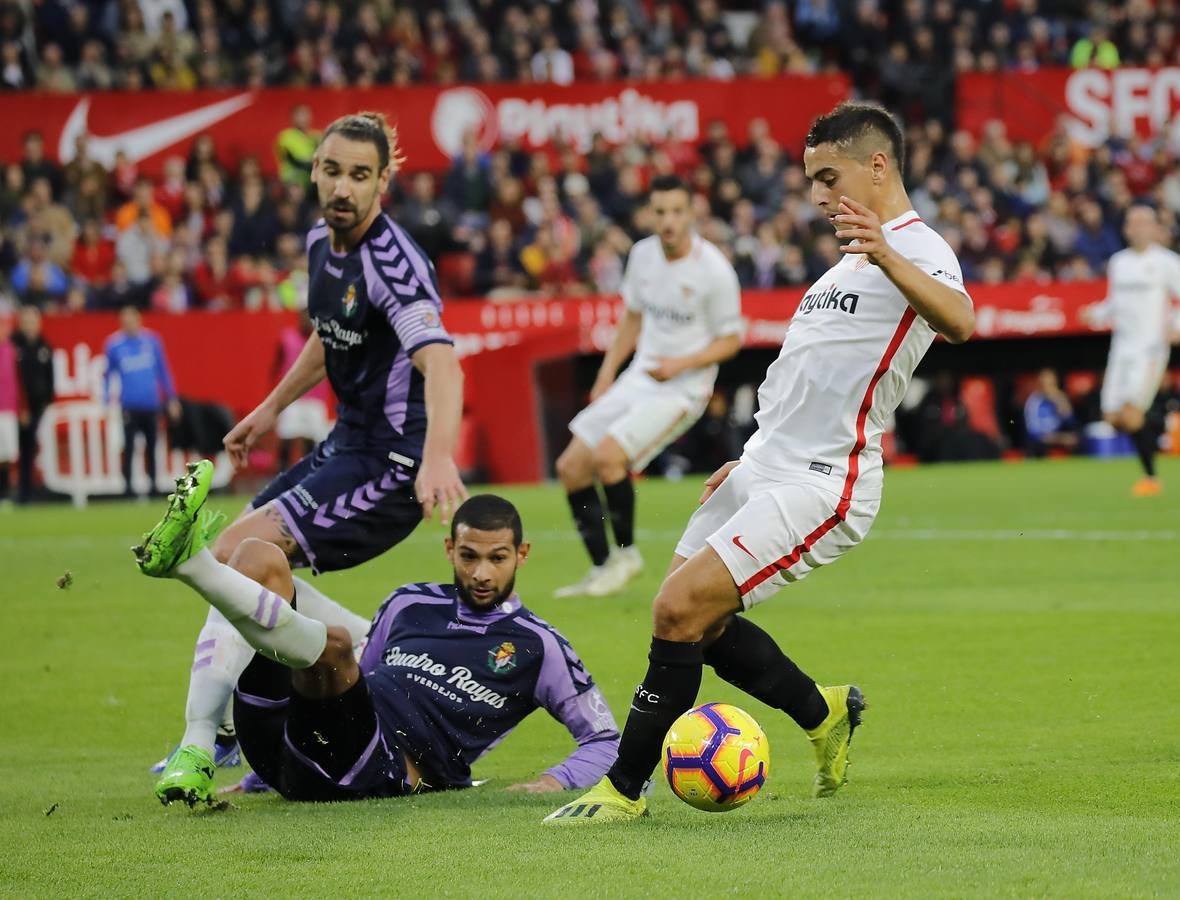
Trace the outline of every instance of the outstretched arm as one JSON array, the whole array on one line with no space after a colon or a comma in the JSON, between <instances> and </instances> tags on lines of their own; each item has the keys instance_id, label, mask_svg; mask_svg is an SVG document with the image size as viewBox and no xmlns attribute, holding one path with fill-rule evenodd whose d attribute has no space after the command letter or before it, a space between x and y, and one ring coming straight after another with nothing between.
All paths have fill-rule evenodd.
<instances>
[{"instance_id":1,"label":"outstretched arm","mask_svg":"<svg viewBox=\"0 0 1180 900\"><path fill-rule=\"evenodd\" d=\"M261 437L272 429L280 412L322 380L326 374L324 347L317 333L313 331L293 365L266 398L225 436L223 443L235 467L242 468L246 465L249 451Z\"/></svg>"},{"instance_id":2,"label":"outstretched arm","mask_svg":"<svg viewBox=\"0 0 1180 900\"><path fill-rule=\"evenodd\" d=\"M424 345L415 351L411 357L412 363L424 377L424 395L427 423L421 467L415 484L416 494L423 508L423 517L429 519L437 505L443 525L447 523L450 515L468 495L459 475L454 459L462 416L464 376L453 346L448 343L437 342Z\"/></svg>"},{"instance_id":3,"label":"outstretched arm","mask_svg":"<svg viewBox=\"0 0 1180 900\"><path fill-rule=\"evenodd\" d=\"M565 759L547 769L536 780L511 786L508 790L540 793L592 786L607 772L617 756L620 737L611 710L596 685L581 693L547 708L548 712L568 729L578 745Z\"/></svg>"}]
</instances>

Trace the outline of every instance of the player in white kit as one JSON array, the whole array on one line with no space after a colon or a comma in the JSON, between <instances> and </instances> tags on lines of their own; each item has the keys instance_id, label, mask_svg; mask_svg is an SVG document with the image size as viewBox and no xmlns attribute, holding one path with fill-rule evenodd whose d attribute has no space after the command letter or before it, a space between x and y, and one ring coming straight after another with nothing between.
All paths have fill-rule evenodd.
<instances>
[{"instance_id":1,"label":"player in white kit","mask_svg":"<svg viewBox=\"0 0 1180 900\"><path fill-rule=\"evenodd\" d=\"M622 287L624 312L612 344L605 355L591 393L591 403L569 423L572 439L557 461L557 471L591 562L591 569L578 583L556 590L555 596L604 596L621 590L643 567L634 539L635 498L631 475L642 471L655 456L700 418L712 394L719 364L740 350L740 290L736 272L719 249L693 231L688 187L676 176L662 176L652 180L649 199L656 233L636 243L630 252ZM616 550L609 549L605 519L609 515ZM619 369L634 350L634 360L616 381Z\"/></svg>"},{"instance_id":2,"label":"player in white kit","mask_svg":"<svg viewBox=\"0 0 1180 900\"><path fill-rule=\"evenodd\" d=\"M1162 490L1155 471L1155 456L1163 423L1149 420L1148 412L1157 393L1168 364L1170 349L1169 335L1173 320L1172 297L1180 298L1180 256L1159 244L1160 226L1155 209L1136 204L1127 213L1123 231L1129 246L1110 257L1107 270L1108 294L1104 302L1088 309L1086 317L1093 323L1109 323L1113 333L1101 394L1101 408L1106 421L1133 438L1145 475L1132 488L1136 496L1154 496Z\"/></svg>"},{"instance_id":3,"label":"player in white kit","mask_svg":"<svg viewBox=\"0 0 1180 900\"><path fill-rule=\"evenodd\" d=\"M865 703L855 686L819 687L786 657L772 638L740 614L820 566L834 561L865 538L878 509L882 486L881 437L886 421L903 396L915 368L937 333L954 343L968 339L975 317L952 249L914 213L902 181L904 142L897 123L881 107L848 102L816 120L807 136L804 163L814 202L834 225L845 255L807 293L786 332L780 356L770 367L759 393L758 429L738 462L729 463L709 478L701 505L690 521L654 605L654 630L647 673L635 693L616 762L598 786L546 818L553 823L633 820L647 813L642 790L659 760L663 738L673 721L694 704L705 662L725 680L789 716L807 732L817 759L813 795L829 796L845 783L849 742ZM832 637L839 642L841 623L833 621Z\"/></svg>"}]
</instances>

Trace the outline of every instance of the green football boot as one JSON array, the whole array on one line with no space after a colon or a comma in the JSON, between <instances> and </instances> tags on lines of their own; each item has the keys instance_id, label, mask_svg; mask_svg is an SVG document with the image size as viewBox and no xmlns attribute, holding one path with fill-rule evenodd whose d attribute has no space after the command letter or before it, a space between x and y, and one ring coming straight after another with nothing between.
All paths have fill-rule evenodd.
<instances>
[{"instance_id":1,"label":"green football boot","mask_svg":"<svg viewBox=\"0 0 1180 900\"><path fill-rule=\"evenodd\" d=\"M170 576L174 569L209 543L226 517L222 513L210 514L202 508L209 492L214 465L206 459L187 465L187 473L176 481L176 491L168 496L168 507L164 515L149 533L145 534L141 544L132 548L138 567L143 574L158 578Z\"/></svg>"},{"instance_id":2,"label":"green football boot","mask_svg":"<svg viewBox=\"0 0 1180 900\"><path fill-rule=\"evenodd\" d=\"M211 803L213 798L213 783L215 764L210 754L198 746L190 745L181 748L174 754L156 784L155 794L162 804L167 805L177 801L182 801L193 807L197 802Z\"/></svg>"},{"instance_id":3,"label":"green football boot","mask_svg":"<svg viewBox=\"0 0 1180 900\"><path fill-rule=\"evenodd\" d=\"M568 825L598 824L635 821L648 815L646 798L642 796L637 800L632 800L619 792L605 775L596 785L576 799L565 804L542 820L544 824Z\"/></svg>"},{"instance_id":4,"label":"green football boot","mask_svg":"<svg viewBox=\"0 0 1180 900\"><path fill-rule=\"evenodd\" d=\"M845 685L832 687L817 686L829 706L829 715L818 727L806 732L811 742L816 755L817 769L813 785L813 797L817 798L831 796L847 783L848 754L853 733L860 724L867 704L861 690L855 686Z\"/></svg>"}]
</instances>

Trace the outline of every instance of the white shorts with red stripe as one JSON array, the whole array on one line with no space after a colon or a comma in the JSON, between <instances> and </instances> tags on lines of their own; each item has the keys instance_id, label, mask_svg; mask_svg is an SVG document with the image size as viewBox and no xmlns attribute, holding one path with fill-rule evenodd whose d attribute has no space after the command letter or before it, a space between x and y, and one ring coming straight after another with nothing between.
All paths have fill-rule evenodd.
<instances>
[{"instance_id":1,"label":"white shorts with red stripe","mask_svg":"<svg viewBox=\"0 0 1180 900\"><path fill-rule=\"evenodd\" d=\"M718 553L737 584L744 608L748 609L773 595L782 587L803 578L813 570L834 561L861 542L871 527L880 506L880 500L843 500L839 494L807 482L787 483L760 478L745 464L735 468L715 493L693 514L675 551L685 559L708 544Z\"/></svg>"},{"instance_id":2,"label":"white shorts with red stripe","mask_svg":"<svg viewBox=\"0 0 1180 900\"><path fill-rule=\"evenodd\" d=\"M569 428L572 433L593 449L607 436L614 438L626 455L632 472L641 472L659 452L679 437L701 417L707 402L688 394L672 383L656 381L645 373L628 370L602 395L578 414L570 423Z\"/></svg>"}]
</instances>

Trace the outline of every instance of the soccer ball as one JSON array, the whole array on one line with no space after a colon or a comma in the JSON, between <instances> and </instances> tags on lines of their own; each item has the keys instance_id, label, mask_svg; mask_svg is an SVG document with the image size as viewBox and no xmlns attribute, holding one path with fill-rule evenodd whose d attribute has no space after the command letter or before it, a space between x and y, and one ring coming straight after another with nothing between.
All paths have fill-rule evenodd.
<instances>
[{"instance_id":1,"label":"soccer ball","mask_svg":"<svg viewBox=\"0 0 1180 900\"><path fill-rule=\"evenodd\" d=\"M769 777L769 744L764 732L755 720L741 709L725 703L708 703L688 711L674 722L665 739L662 752L664 773L673 792L691 806L704 811L719 812L731 810L743 805L755 796Z\"/></svg>"}]
</instances>

